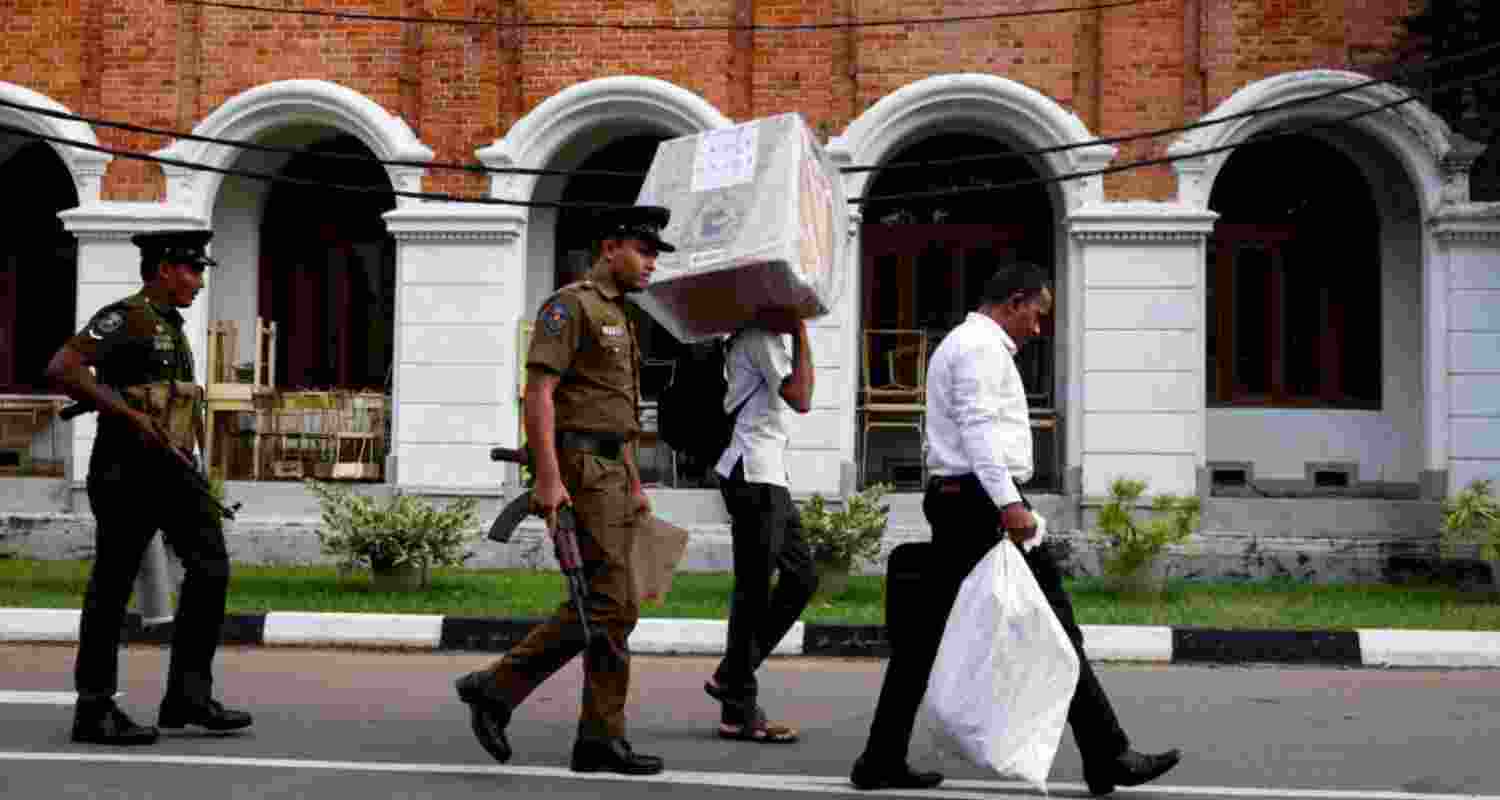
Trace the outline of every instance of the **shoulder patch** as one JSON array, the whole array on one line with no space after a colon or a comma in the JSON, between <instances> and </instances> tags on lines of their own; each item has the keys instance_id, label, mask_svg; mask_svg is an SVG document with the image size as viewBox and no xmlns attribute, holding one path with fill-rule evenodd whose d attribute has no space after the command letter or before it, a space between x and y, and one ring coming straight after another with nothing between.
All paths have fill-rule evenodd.
<instances>
[{"instance_id":1,"label":"shoulder patch","mask_svg":"<svg viewBox=\"0 0 1500 800\"><path fill-rule=\"evenodd\" d=\"M100 338L117 332L122 326L124 322L124 314L118 310L106 310L96 315L90 324L88 332L96 338Z\"/></svg>"},{"instance_id":2,"label":"shoulder patch","mask_svg":"<svg viewBox=\"0 0 1500 800\"><path fill-rule=\"evenodd\" d=\"M554 299L543 308L539 318L544 332L551 336L561 335L565 324L571 319L571 314L566 303L559 299Z\"/></svg>"}]
</instances>

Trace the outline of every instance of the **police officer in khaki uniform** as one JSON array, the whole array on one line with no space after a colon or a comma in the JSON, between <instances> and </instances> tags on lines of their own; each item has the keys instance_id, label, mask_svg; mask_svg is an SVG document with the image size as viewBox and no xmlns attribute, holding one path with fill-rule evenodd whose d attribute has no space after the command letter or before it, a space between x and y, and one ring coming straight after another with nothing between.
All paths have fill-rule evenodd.
<instances>
[{"instance_id":1,"label":"police officer in khaki uniform","mask_svg":"<svg viewBox=\"0 0 1500 800\"><path fill-rule=\"evenodd\" d=\"M624 709L630 683L628 638L639 618L630 558L636 529L650 509L634 460L632 443L639 433L639 352L637 335L626 311L624 294L646 288L658 253L675 250L658 235L670 217L666 208L641 206L601 214L594 266L586 279L564 287L544 303L530 339L524 420L535 477L533 510L554 522L557 509L570 504L576 512L588 594L585 606L593 639L585 655L582 709L570 766L574 771L655 774L664 769L661 758L635 753L626 740ZM476 734L492 756L505 763L512 753L504 732L515 708L548 677L585 649L577 614L566 600L554 615L488 669L462 676L456 684L460 698L470 705Z\"/></svg>"},{"instance_id":2,"label":"police officer in khaki uniform","mask_svg":"<svg viewBox=\"0 0 1500 800\"><path fill-rule=\"evenodd\" d=\"M118 684L118 650L132 586L147 546L159 529L186 569L173 630L166 692L159 709L158 725L169 729L193 725L217 731L245 728L253 721L248 713L227 709L212 698L212 662L220 637L229 572L220 508L191 480L193 440L202 446L202 393L186 392L186 434L168 426L143 399L152 387L170 387L171 403L185 400L178 388L193 389L193 362L179 309L189 307L203 286L203 269L215 263L203 253L211 231L161 231L133 236L141 254L142 291L104 307L52 357L46 375L76 401L99 412L98 432L89 463L87 491L96 522L96 556L83 603L75 679L78 696L72 732L73 741L119 745L154 743L158 728L137 725L114 702Z\"/></svg>"}]
</instances>

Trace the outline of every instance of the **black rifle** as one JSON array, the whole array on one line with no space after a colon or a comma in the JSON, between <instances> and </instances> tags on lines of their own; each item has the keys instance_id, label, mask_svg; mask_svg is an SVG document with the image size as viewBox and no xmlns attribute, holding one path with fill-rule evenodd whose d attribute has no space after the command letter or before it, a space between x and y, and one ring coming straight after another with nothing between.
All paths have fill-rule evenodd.
<instances>
[{"instance_id":1,"label":"black rifle","mask_svg":"<svg viewBox=\"0 0 1500 800\"><path fill-rule=\"evenodd\" d=\"M187 463L179 455L192 459L172 445L172 452L164 454L162 460L173 464L185 479L188 486L210 501L218 512L226 519L234 519L242 504L238 502L228 506L216 496L206 478L200 471ZM97 407L93 403L79 401L66 406L59 411L59 417L64 421L68 421L84 414L98 412ZM113 387L101 386L102 390L119 397L118 393Z\"/></svg>"},{"instance_id":2,"label":"black rifle","mask_svg":"<svg viewBox=\"0 0 1500 800\"><path fill-rule=\"evenodd\" d=\"M564 505L556 511L556 525L548 531L553 540L555 554L563 574L567 580L570 599L578 615L586 649L591 645L592 636L585 610L587 589L583 574L583 564L578 542L580 529L572 506ZM489 529L488 538L501 543L508 542L517 526L532 512L533 491L528 489L505 506ZM490 450L491 461L502 461L526 466L530 464L529 452L523 449L496 447Z\"/></svg>"}]
</instances>

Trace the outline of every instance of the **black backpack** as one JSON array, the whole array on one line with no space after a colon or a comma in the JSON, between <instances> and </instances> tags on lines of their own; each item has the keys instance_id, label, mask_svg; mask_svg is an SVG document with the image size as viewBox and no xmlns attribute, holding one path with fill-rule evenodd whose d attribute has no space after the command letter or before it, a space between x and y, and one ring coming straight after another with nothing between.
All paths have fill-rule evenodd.
<instances>
[{"instance_id":1,"label":"black backpack","mask_svg":"<svg viewBox=\"0 0 1500 800\"><path fill-rule=\"evenodd\" d=\"M733 415L724 410L724 400L729 388L726 373L726 359L731 340L715 339L711 341L689 345L677 364L671 383L662 391L658 404L658 429L660 437L671 448L701 464L711 465L719 459L731 440L738 409Z\"/></svg>"}]
</instances>

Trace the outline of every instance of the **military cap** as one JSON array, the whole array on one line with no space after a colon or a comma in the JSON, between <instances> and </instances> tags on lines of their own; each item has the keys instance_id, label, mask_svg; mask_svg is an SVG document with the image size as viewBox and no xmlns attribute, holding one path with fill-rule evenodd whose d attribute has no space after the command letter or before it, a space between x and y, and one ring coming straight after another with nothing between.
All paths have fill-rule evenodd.
<instances>
[{"instance_id":1,"label":"military cap","mask_svg":"<svg viewBox=\"0 0 1500 800\"><path fill-rule=\"evenodd\" d=\"M214 233L208 230L167 230L138 233L131 237L131 241L140 249L144 261L155 263L164 261L169 263L190 265L201 269L218 263L205 254L204 249Z\"/></svg>"},{"instance_id":2,"label":"military cap","mask_svg":"<svg viewBox=\"0 0 1500 800\"><path fill-rule=\"evenodd\" d=\"M643 205L602 211L597 214L597 239L636 239L652 244L660 252L674 252L676 248L660 238L660 232L667 224L670 218L670 210L664 207Z\"/></svg>"}]
</instances>

